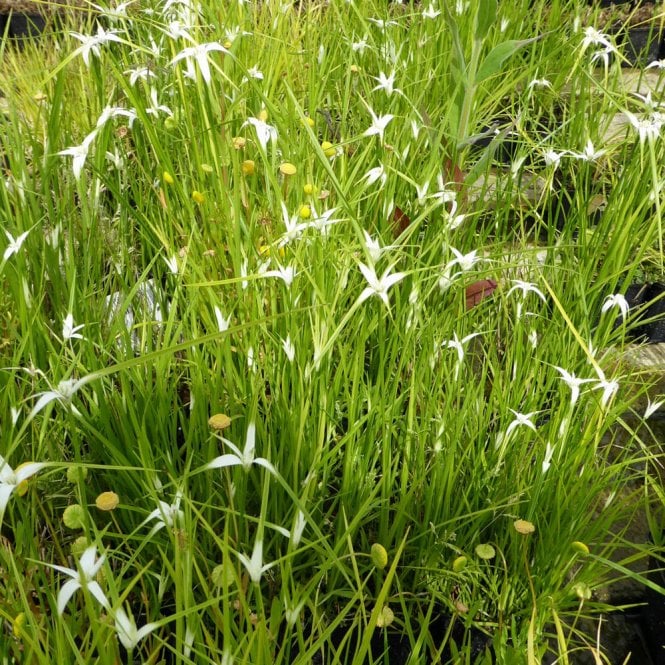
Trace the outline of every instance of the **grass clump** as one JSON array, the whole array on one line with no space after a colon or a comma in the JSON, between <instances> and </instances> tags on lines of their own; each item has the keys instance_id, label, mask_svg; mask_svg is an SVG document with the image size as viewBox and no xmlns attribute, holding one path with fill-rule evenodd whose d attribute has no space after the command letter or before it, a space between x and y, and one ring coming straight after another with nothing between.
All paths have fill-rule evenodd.
<instances>
[{"instance_id":1,"label":"grass clump","mask_svg":"<svg viewBox=\"0 0 665 665\"><path fill-rule=\"evenodd\" d=\"M388 7L380 2L138 3L16 50L3 43L1 145L5 168L0 207L7 243L2 261L0 484L2 653L22 661L230 663L389 662L381 653L396 632L417 662L515 662L584 649L583 620L611 608L594 593L625 577L656 588L633 564L662 550L629 537L621 527L645 511L657 544L663 528L657 442L624 421L646 388L622 360L621 350L634 319L621 295L631 280L661 271L661 116L654 106L662 80L647 100L630 95L621 81L620 53L609 37L579 23L572 3L414 3ZM493 295L469 303L468 292L484 279ZM620 111L627 123L610 140L608 128Z\"/></svg>"}]
</instances>

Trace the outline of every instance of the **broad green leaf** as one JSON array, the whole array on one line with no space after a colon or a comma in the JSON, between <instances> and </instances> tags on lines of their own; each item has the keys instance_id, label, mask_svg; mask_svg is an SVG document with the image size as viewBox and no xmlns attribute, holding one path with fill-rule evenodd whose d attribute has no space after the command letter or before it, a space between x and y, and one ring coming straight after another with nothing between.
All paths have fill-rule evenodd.
<instances>
[{"instance_id":1,"label":"broad green leaf","mask_svg":"<svg viewBox=\"0 0 665 665\"><path fill-rule=\"evenodd\" d=\"M474 39L477 41L481 41L485 38L496 19L497 4L497 0L480 0L476 16Z\"/></svg>"},{"instance_id":2,"label":"broad green leaf","mask_svg":"<svg viewBox=\"0 0 665 665\"><path fill-rule=\"evenodd\" d=\"M505 61L519 50L525 46L540 39L540 36L523 40L509 40L499 44L491 50L479 66L476 76L476 83L479 83L500 71Z\"/></svg>"}]
</instances>

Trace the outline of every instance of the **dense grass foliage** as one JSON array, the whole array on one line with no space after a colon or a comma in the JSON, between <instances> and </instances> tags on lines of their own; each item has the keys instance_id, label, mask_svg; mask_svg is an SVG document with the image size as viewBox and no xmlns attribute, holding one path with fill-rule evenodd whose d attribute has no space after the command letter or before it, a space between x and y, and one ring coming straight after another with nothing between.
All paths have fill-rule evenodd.
<instances>
[{"instance_id":1,"label":"dense grass foliage","mask_svg":"<svg viewBox=\"0 0 665 665\"><path fill-rule=\"evenodd\" d=\"M621 295L629 283L659 275L662 268L662 145L658 66L647 69L654 92L636 97L623 82L620 47L594 24L597 14L564 2L388 3L379 0L314 2L144 1L93 17L72 16L72 24L23 47L2 45L0 143L4 165L0 212L3 233L0 395L1 654L25 663L236 663L387 662L376 647L400 632L414 662L539 662L547 651L568 663L568 652L594 649L586 618L610 609L600 590L625 577L654 586L634 566L658 554L663 525L658 449L642 414L648 382L622 360L622 349L634 318ZM647 517L655 544L632 540L626 528L635 514ZM467 299L482 279L481 297ZM609 131L619 112L626 123Z\"/></svg>"}]
</instances>

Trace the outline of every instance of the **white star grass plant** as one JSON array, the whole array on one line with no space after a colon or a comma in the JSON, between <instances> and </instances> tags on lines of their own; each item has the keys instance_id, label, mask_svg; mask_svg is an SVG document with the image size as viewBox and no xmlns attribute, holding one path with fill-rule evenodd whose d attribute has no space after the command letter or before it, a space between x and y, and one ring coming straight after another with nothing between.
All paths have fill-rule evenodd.
<instances>
[{"instance_id":1,"label":"white star grass plant","mask_svg":"<svg viewBox=\"0 0 665 665\"><path fill-rule=\"evenodd\" d=\"M460 621L459 660L473 662L474 617L481 617L490 660L532 652L553 661L580 652L607 660L608 645L578 633L604 606L580 600L575 589L613 589L607 561L644 589L647 557L657 558L662 508L656 404L662 399L626 361L630 316L615 297L631 284L659 282L663 149L658 88L638 99L620 81L621 46L599 25L587 32L567 2L553 13L545 0L523 3L461 1L314 3L170 0L132 3L99 30L69 23L50 42L5 49L0 77L1 229L0 507L3 511L0 588L6 632L3 655L9 662L158 662L176 657L193 662L305 665L314 657L369 661L375 627L395 614L391 628L413 646L442 643L430 604L457 589L455 613L470 607L469 621ZM632 542L627 530L637 497L653 518L653 538ZM540 635L554 616L566 621L558 643ZM617 109L634 113L612 138ZM495 559L477 557L478 545L490 545ZM528 538L514 524L534 526Z\"/></svg>"}]
</instances>

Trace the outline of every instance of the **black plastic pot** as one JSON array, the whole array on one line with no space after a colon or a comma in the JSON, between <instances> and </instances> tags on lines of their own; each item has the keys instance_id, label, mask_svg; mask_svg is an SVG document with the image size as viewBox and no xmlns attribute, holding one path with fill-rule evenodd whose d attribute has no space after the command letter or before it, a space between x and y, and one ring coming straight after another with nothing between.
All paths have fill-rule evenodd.
<instances>
[{"instance_id":1,"label":"black plastic pot","mask_svg":"<svg viewBox=\"0 0 665 665\"><path fill-rule=\"evenodd\" d=\"M10 38L18 40L27 39L37 36L42 33L45 27L46 23L45 17L38 14L14 13L0 15L0 38L5 34Z\"/></svg>"},{"instance_id":2,"label":"black plastic pot","mask_svg":"<svg viewBox=\"0 0 665 665\"><path fill-rule=\"evenodd\" d=\"M646 604L643 609L643 627L646 639L649 644L653 665L665 665L665 596L652 589L647 589L646 596ZM651 558L649 579L660 586L665 588L665 573L660 562Z\"/></svg>"},{"instance_id":3,"label":"black plastic pot","mask_svg":"<svg viewBox=\"0 0 665 665\"><path fill-rule=\"evenodd\" d=\"M640 27L628 28L623 35L624 55L629 62L630 66L642 68L655 60L660 59L662 51L662 34L655 25L654 26Z\"/></svg>"},{"instance_id":4,"label":"black plastic pot","mask_svg":"<svg viewBox=\"0 0 665 665\"><path fill-rule=\"evenodd\" d=\"M630 309L630 314L635 317L629 333L630 338L636 341L657 344L665 342L665 284L659 283L637 283L629 286L625 293L625 297Z\"/></svg>"}]
</instances>

